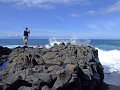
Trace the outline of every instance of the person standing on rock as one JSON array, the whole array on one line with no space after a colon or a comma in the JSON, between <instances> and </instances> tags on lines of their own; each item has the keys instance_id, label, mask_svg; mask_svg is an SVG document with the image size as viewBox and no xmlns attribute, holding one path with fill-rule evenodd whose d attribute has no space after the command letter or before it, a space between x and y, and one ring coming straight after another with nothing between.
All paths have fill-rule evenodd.
<instances>
[{"instance_id":1,"label":"person standing on rock","mask_svg":"<svg viewBox=\"0 0 120 90\"><path fill-rule=\"evenodd\" d=\"M28 30L27 26L24 31L24 36L23 34L24 38L23 36L24 42L24 47L28 47L28 39L30 32L30 30Z\"/></svg>"}]
</instances>

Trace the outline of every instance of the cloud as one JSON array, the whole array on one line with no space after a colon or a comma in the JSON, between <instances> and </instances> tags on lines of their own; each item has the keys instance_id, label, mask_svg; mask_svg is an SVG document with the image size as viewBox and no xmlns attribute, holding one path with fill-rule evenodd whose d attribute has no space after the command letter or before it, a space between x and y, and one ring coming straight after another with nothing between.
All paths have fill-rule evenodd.
<instances>
[{"instance_id":1,"label":"cloud","mask_svg":"<svg viewBox=\"0 0 120 90\"><path fill-rule=\"evenodd\" d=\"M103 8L101 8L97 11L95 11L95 13L100 15L101 14L110 14L111 13L120 12L120 0L117 0L116 2L110 5Z\"/></svg>"},{"instance_id":2,"label":"cloud","mask_svg":"<svg viewBox=\"0 0 120 90\"><path fill-rule=\"evenodd\" d=\"M64 18L58 15L54 15L55 17L61 21L64 21Z\"/></svg>"},{"instance_id":3,"label":"cloud","mask_svg":"<svg viewBox=\"0 0 120 90\"><path fill-rule=\"evenodd\" d=\"M106 30L106 32L110 31L108 32L113 31L114 31L114 29L120 25L120 22L119 24L120 21L115 21L116 22L112 21L106 21L102 22L98 22L91 24L87 24L87 27L92 30L99 31L103 31L104 34Z\"/></svg>"},{"instance_id":4,"label":"cloud","mask_svg":"<svg viewBox=\"0 0 120 90\"><path fill-rule=\"evenodd\" d=\"M104 13L108 13L119 12L120 10L120 0L116 0L118 1L113 4L105 8L101 9L101 11L102 9Z\"/></svg>"},{"instance_id":5,"label":"cloud","mask_svg":"<svg viewBox=\"0 0 120 90\"><path fill-rule=\"evenodd\" d=\"M74 17L79 17L81 15L78 13L73 13L69 16Z\"/></svg>"},{"instance_id":6,"label":"cloud","mask_svg":"<svg viewBox=\"0 0 120 90\"><path fill-rule=\"evenodd\" d=\"M87 12L86 13L86 14L91 15L100 15L113 13L118 12L120 12L120 0L118 0L112 4L105 7L104 8L102 7L97 10L91 10Z\"/></svg>"},{"instance_id":7,"label":"cloud","mask_svg":"<svg viewBox=\"0 0 120 90\"><path fill-rule=\"evenodd\" d=\"M69 5L78 4L83 2L87 2L89 0L0 0L1 3L9 3L17 5L21 5L19 6L23 5L29 7L35 7L36 6L42 8L51 8L55 7L55 6L60 4L65 5Z\"/></svg>"},{"instance_id":8,"label":"cloud","mask_svg":"<svg viewBox=\"0 0 120 90\"><path fill-rule=\"evenodd\" d=\"M88 24L87 27L92 29L99 30L100 28L101 27L97 27L99 26L95 24Z\"/></svg>"},{"instance_id":9,"label":"cloud","mask_svg":"<svg viewBox=\"0 0 120 90\"><path fill-rule=\"evenodd\" d=\"M94 15L92 16L96 15L96 11L92 10L89 11L85 14Z\"/></svg>"}]
</instances>

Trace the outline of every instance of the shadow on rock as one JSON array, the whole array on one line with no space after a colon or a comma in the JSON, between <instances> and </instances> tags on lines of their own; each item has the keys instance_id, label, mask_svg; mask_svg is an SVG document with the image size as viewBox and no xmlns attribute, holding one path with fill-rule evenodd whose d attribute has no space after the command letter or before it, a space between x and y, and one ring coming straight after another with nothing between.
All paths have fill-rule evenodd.
<instances>
[{"instance_id":1,"label":"shadow on rock","mask_svg":"<svg viewBox=\"0 0 120 90\"><path fill-rule=\"evenodd\" d=\"M9 87L4 90L17 90L22 86L32 87L32 84L24 80L23 81L21 77L19 77L19 79L14 82L13 83L9 85Z\"/></svg>"}]
</instances>

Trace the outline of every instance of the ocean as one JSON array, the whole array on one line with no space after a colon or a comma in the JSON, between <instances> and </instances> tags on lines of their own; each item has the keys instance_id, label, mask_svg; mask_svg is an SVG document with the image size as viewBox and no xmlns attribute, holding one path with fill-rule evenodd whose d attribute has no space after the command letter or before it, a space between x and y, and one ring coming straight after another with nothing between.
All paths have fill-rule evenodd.
<instances>
[{"instance_id":1,"label":"ocean","mask_svg":"<svg viewBox=\"0 0 120 90\"><path fill-rule=\"evenodd\" d=\"M80 45L90 45L96 48L97 50L98 48L98 53L100 62L101 62L104 67L105 78L104 80L106 83L115 85L120 86L120 77L119 79L120 75L120 40L109 40L99 39L85 40L81 39L83 40L77 39L57 39L53 38L51 39L29 39L29 46L33 46L34 47L38 46L40 47L44 46L48 48L49 48L55 44L53 43L58 43L58 44L62 42L68 43L69 42L73 44ZM21 39L0 39L0 46L8 47L9 48L13 48L19 46L23 46L23 40Z\"/></svg>"}]
</instances>

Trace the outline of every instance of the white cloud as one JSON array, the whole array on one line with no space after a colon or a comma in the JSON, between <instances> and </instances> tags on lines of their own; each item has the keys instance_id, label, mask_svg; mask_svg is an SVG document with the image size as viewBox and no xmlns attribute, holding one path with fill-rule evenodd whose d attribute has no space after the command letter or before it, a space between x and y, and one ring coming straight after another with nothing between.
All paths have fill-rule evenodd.
<instances>
[{"instance_id":1,"label":"white cloud","mask_svg":"<svg viewBox=\"0 0 120 90\"><path fill-rule=\"evenodd\" d=\"M64 21L64 18L58 15L53 15L61 21Z\"/></svg>"},{"instance_id":2,"label":"white cloud","mask_svg":"<svg viewBox=\"0 0 120 90\"><path fill-rule=\"evenodd\" d=\"M17 5L23 5L28 7L32 7L37 6L43 8L52 8L56 6L57 4L68 5L78 4L83 2L87 2L89 0L0 0L1 3L11 3Z\"/></svg>"},{"instance_id":3,"label":"white cloud","mask_svg":"<svg viewBox=\"0 0 120 90\"><path fill-rule=\"evenodd\" d=\"M97 10L91 10L86 13L89 15L100 15L113 13L118 12L120 12L120 0L117 0L116 2L103 8L101 8Z\"/></svg>"},{"instance_id":4,"label":"white cloud","mask_svg":"<svg viewBox=\"0 0 120 90\"><path fill-rule=\"evenodd\" d=\"M101 9L101 12L103 9L103 12L108 13L116 12L120 12L120 0L116 0L118 1L113 4L105 8Z\"/></svg>"},{"instance_id":5,"label":"white cloud","mask_svg":"<svg viewBox=\"0 0 120 90\"><path fill-rule=\"evenodd\" d=\"M97 27L99 26L95 24L88 24L87 27L92 29L99 30L100 28L101 27Z\"/></svg>"},{"instance_id":6,"label":"white cloud","mask_svg":"<svg viewBox=\"0 0 120 90\"><path fill-rule=\"evenodd\" d=\"M88 11L86 14L92 15L96 15L96 11L92 10Z\"/></svg>"},{"instance_id":7,"label":"white cloud","mask_svg":"<svg viewBox=\"0 0 120 90\"><path fill-rule=\"evenodd\" d=\"M114 29L120 25L120 22L119 24L120 21L115 21L116 22L112 21L106 21L105 23L105 20L103 24L103 22L97 22L93 24L88 24L87 27L92 30L99 31L103 31L103 34L106 30L106 32L110 31L114 31Z\"/></svg>"},{"instance_id":8,"label":"white cloud","mask_svg":"<svg viewBox=\"0 0 120 90\"><path fill-rule=\"evenodd\" d=\"M81 15L78 13L73 13L69 16L75 17L79 17Z\"/></svg>"}]
</instances>

